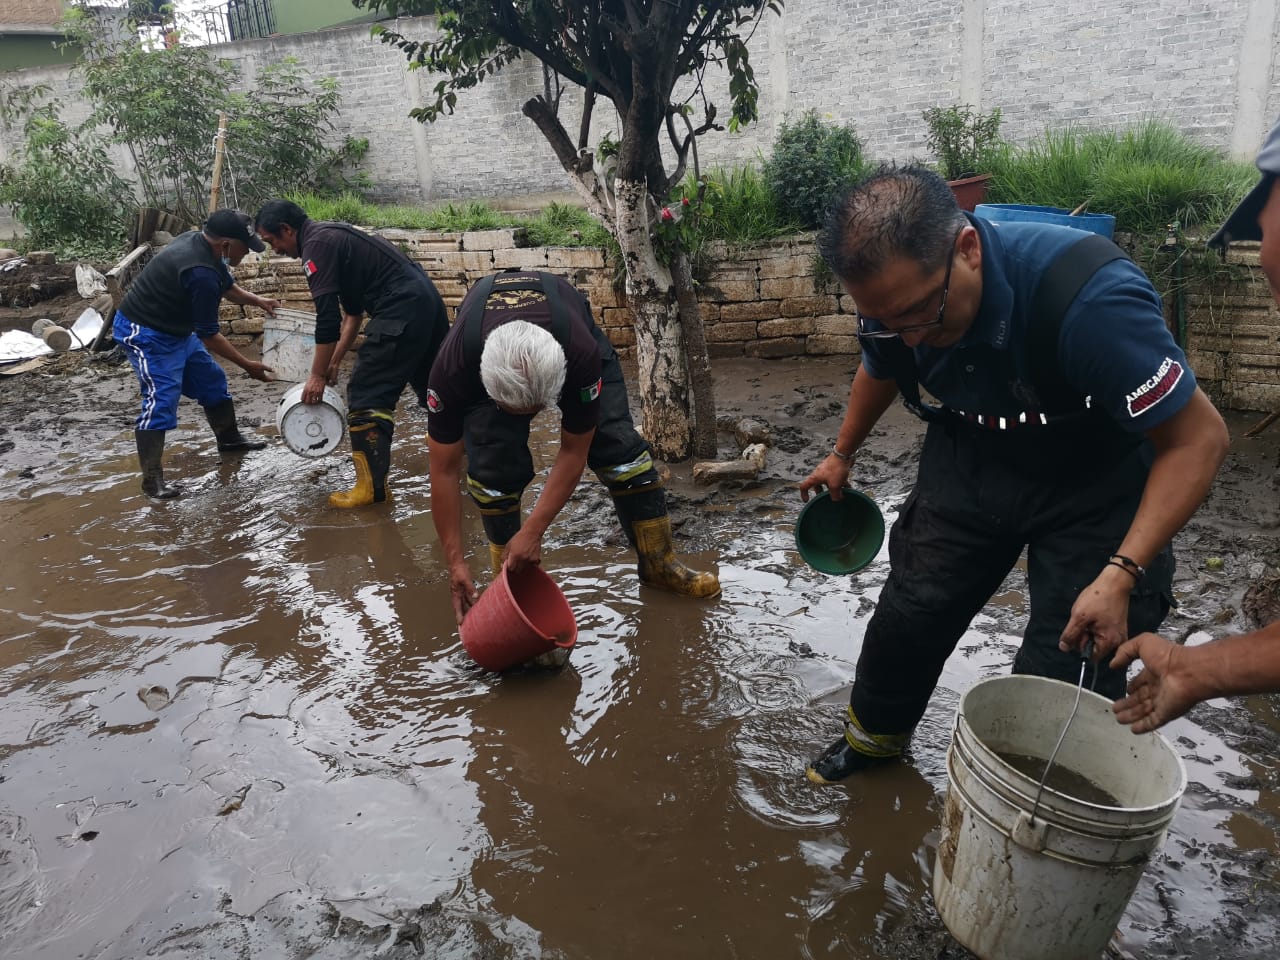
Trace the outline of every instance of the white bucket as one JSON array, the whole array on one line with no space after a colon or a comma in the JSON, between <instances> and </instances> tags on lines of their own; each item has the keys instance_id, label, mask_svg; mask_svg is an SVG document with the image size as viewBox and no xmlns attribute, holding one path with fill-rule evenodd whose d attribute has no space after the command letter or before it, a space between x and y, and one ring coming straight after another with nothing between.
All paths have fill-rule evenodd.
<instances>
[{"instance_id":1,"label":"white bucket","mask_svg":"<svg viewBox=\"0 0 1280 960\"><path fill-rule=\"evenodd\" d=\"M314 338L316 318L314 314L288 308L278 308L274 314L263 317L262 361L271 368L276 379L284 381L304 382L310 375L315 346Z\"/></svg>"},{"instance_id":2,"label":"white bucket","mask_svg":"<svg viewBox=\"0 0 1280 960\"><path fill-rule=\"evenodd\" d=\"M336 449L347 434L347 408L340 394L330 386L325 388L320 402L316 404L304 404L301 398L305 384L299 383L286 392L278 405L276 419L277 427L287 446L294 452L305 457L320 457Z\"/></svg>"},{"instance_id":3,"label":"white bucket","mask_svg":"<svg viewBox=\"0 0 1280 960\"><path fill-rule=\"evenodd\" d=\"M1116 798L1116 807L1089 803L1046 786L1033 819L1039 781L1007 764L997 753L1038 758L1042 765L1052 752L1077 696L1076 686L1040 677L1013 675L977 683L961 699L947 761L950 778L932 887L938 912L955 939L984 960L1098 960L1108 944L1149 859L1160 847L1187 783L1182 761L1162 735L1154 733L1136 736L1115 720L1108 699L1084 689L1078 709L1054 764L1080 775Z\"/></svg>"}]
</instances>

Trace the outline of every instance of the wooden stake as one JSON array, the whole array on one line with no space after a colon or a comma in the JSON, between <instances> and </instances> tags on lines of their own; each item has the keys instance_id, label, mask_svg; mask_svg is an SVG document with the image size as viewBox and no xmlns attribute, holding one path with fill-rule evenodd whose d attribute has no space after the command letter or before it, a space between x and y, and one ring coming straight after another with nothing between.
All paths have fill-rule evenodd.
<instances>
[{"instance_id":1,"label":"wooden stake","mask_svg":"<svg viewBox=\"0 0 1280 960\"><path fill-rule=\"evenodd\" d=\"M212 184L208 213L212 214L217 208L224 154L227 119L225 111L220 111L217 135L215 141L215 155L212 176Z\"/></svg>"}]
</instances>

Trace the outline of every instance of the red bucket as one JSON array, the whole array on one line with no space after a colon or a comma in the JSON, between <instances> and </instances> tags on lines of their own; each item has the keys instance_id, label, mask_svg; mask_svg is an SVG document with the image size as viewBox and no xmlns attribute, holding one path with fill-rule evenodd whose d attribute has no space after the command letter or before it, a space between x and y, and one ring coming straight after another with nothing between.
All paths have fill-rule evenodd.
<instances>
[{"instance_id":1,"label":"red bucket","mask_svg":"<svg viewBox=\"0 0 1280 960\"><path fill-rule=\"evenodd\" d=\"M505 566L465 617L459 629L464 647L475 662L490 671L501 671L521 664L557 648L572 648L576 642L577 626L573 612L559 587L539 566L532 565L513 575Z\"/></svg>"}]
</instances>

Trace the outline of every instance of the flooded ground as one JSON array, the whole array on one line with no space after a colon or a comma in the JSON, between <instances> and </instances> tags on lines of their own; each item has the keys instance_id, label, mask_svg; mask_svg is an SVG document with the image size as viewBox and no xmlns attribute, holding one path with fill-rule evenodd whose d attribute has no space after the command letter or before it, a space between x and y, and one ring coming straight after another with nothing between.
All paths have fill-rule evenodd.
<instances>
[{"instance_id":1,"label":"flooded ground","mask_svg":"<svg viewBox=\"0 0 1280 960\"><path fill-rule=\"evenodd\" d=\"M274 434L274 407L285 386L231 377L241 419L274 439L267 451L220 459L198 409L184 403L165 465L187 496L165 504L140 494L131 431L137 390L127 366L76 359L0 383L0 545L5 553L0 619L0 953L5 958L488 958L725 957L967 958L934 914L930 889L946 775L944 759L958 694L980 679L1007 671L1025 616L1025 575L1017 569L959 646L904 764L825 790L803 780L804 760L836 734L863 629L887 570L886 552L857 577L827 577L801 564L790 533L800 502L792 486L830 446L848 390L849 362L721 362L715 367L721 415L768 421L775 443L760 482L697 488L678 465L671 482L679 551L722 578L722 599L694 603L643 588L601 488L585 482L548 537L543 562L577 609L581 637L564 672L495 676L472 666L456 635L429 509L424 414L403 406L393 459L393 504L349 513L329 508L325 494L350 482L346 452L313 462L292 455ZM1278 935L1280 820L1276 700L1207 703L1167 729L1193 781L1162 851L1146 874L1110 951L1114 957L1274 957ZM1278 561L1280 427L1254 441L1238 440L1210 501L1180 538L1179 602L1165 633L1197 639L1246 626L1239 611L1245 588ZM920 427L897 407L871 441L855 476L892 518L913 476ZM487 551L473 515L466 530L477 574ZM540 439L544 467L553 451L548 421ZM1258 418L1230 417L1235 438Z\"/></svg>"}]
</instances>

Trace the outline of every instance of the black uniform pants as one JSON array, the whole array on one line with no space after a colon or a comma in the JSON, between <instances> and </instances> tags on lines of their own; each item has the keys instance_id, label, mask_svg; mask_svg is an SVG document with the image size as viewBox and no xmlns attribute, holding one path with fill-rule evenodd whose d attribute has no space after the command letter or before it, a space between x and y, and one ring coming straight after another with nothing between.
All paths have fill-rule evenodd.
<instances>
[{"instance_id":1,"label":"black uniform pants","mask_svg":"<svg viewBox=\"0 0 1280 960\"><path fill-rule=\"evenodd\" d=\"M447 316L437 294L425 287L408 289L388 307L382 308L377 316L370 319L348 387L348 406L352 423L367 410L394 410L406 385L411 386L424 408L430 370L440 346L449 328Z\"/></svg>"},{"instance_id":2,"label":"black uniform pants","mask_svg":"<svg viewBox=\"0 0 1280 960\"><path fill-rule=\"evenodd\" d=\"M506 413L487 399L466 412L464 420L464 443L468 461L468 485L481 510L490 513L518 508L521 493L534 476L533 460L527 444L532 417ZM602 332L597 329L592 331L599 346L602 363L602 383L597 427L588 452L588 465L614 493L659 483L660 478L654 467L647 442L639 434L632 419L621 366L616 353Z\"/></svg>"},{"instance_id":3,"label":"black uniform pants","mask_svg":"<svg viewBox=\"0 0 1280 960\"><path fill-rule=\"evenodd\" d=\"M1027 434L930 424L915 485L890 533L890 574L867 629L850 700L856 719L872 734L906 734L920 721L946 660L973 619L990 598L1027 547L1031 614L1013 670L1076 683L1081 669L1078 654L1061 652L1057 645L1079 592L1094 580L1129 529L1149 471L1150 447L1119 435L1115 427L1064 435L1052 429ZM1130 597L1129 634L1156 630L1171 606L1172 553L1167 547L1152 563ZM1095 690L1113 699L1124 693L1125 673L1100 666ZM1093 683L1093 667L1089 668L1084 682Z\"/></svg>"}]
</instances>

